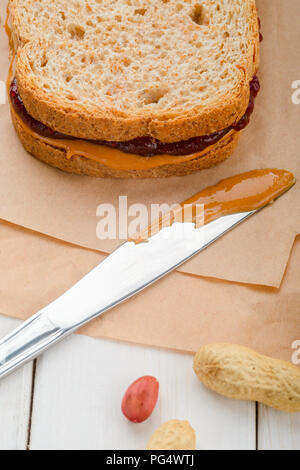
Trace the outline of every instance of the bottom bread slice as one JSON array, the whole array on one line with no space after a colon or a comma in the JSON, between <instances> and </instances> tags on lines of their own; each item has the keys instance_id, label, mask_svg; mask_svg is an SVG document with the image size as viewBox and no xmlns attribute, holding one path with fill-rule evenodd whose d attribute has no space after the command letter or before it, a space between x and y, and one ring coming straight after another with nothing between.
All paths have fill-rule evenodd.
<instances>
[{"instance_id":1,"label":"bottom bread slice","mask_svg":"<svg viewBox=\"0 0 300 470\"><path fill-rule=\"evenodd\" d=\"M158 167L135 170L123 170L111 168L93 160L77 155L73 156L70 160L66 158L66 152L62 149L48 144L38 137L29 132L23 127L12 112L12 120L18 135L25 149L32 155L38 159L54 167L67 172L82 175L105 178L163 178L175 176L183 176L197 172L201 170L209 168L227 159L234 151L238 142L240 132L235 131L230 133L214 145L208 148L206 152L194 159L184 162L163 165Z\"/></svg>"}]
</instances>

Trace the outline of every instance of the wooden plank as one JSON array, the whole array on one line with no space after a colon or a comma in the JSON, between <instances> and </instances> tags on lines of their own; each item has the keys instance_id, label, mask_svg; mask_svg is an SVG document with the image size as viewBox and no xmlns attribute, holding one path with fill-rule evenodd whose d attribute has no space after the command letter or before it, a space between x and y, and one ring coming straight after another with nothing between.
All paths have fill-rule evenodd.
<instances>
[{"instance_id":1,"label":"wooden plank","mask_svg":"<svg viewBox=\"0 0 300 470\"><path fill-rule=\"evenodd\" d=\"M28 430L29 426L32 383L32 363L26 365L11 375L1 380L0 385L0 450L25 450L27 445ZM5 317L0 316L0 337L4 336L17 326L21 322Z\"/></svg>"},{"instance_id":2,"label":"wooden plank","mask_svg":"<svg viewBox=\"0 0 300 470\"><path fill-rule=\"evenodd\" d=\"M255 449L256 437L255 405L228 400L206 390L196 378L192 369L192 356L178 353L105 340L99 340L86 337L73 336L45 354L37 363L30 446L31 449L130 449L144 449L150 435L162 422L175 418L189 420L197 433L198 449ZM160 395L158 404L151 418L146 422L138 425L130 423L123 417L120 407L123 394L130 382L143 375L155 375L160 383Z\"/></svg>"},{"instance_id":3,"label":"wooden plank","mask_svg":"<svg viewBox=\"0 0 300 470\"><path fill-rule=\"evenodd\" d=\"M259 405L258 422L258 448L261 450L300 450L300 413L292 414L283 413L267 407L263 405Z\"/></svg>"}]
</instances>

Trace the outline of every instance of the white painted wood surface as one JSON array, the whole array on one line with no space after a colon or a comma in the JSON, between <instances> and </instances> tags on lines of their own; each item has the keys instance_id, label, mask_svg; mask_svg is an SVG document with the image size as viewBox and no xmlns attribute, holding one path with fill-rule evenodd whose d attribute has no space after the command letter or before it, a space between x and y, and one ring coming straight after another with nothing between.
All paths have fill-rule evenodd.
<instances>
[{"instance_id":1,"label":"white painted wood surface","mask_svg":"<svg viewBox=\"0 0 300 470\"><path fill-rule=\"evenodd\" d=\"M3 379L0 383L0 450L25 450L27 445L28 431L28 427L30 420L30 410L32 383L32 364L27 364L25 367L15 372L10 376ZM18 326L19 322L13 319L0 317L0 337L4 336Z\"/></svg>"},{"instance_id":2,"label":"white painted wood surface","mask_svg":"<svg viewBox=\"0 0 300 470\"><path fill-rule=\"evenodd\" d=\"M256 404L227 400L205 389L196 378L192 370L192 356L173 352L105 340L99 340L75 335L46 353L37 362L34 387L32 387L32 363L0 382L0 449L25 449L28 443L30 449L109 449L116 450L145 448L148 438L158 425L171 418L189 419L197 434L197 449L204 449L255 449L257 440L259 449L300 449L300 415L286 415L262 406L258 408L258 434L256 438ZM152 416L147 422L137 425L128 422L123 416L120 409L122 396L128 385L137 378L147 374L156 376L160 383L159 402ZM0 317L0 336L5 334L18 324L15 320Z\"/></svg>"},{"instance_id":3,"label":"white painted wood surface","mask_svg":"<svg viewBox=\"0 0 300 470\"><path fill-rule=\"evenodd\" d=\"M217 396L204 389L195 376L192 367L192 356L121 343L74 336L40 359L37 368L30 445L30 449L143 449L152 433L162 422L175 418L189 420L197 433L199 449L255 449L255 405L251 404L231 401ZM152 416L147 422L138 425L130 423L123 417L120 408L123 394L130 383L142 375L154 375L159 380L160 386L159 402Z\"/></svg>"},{"instance_id":4,"label":"white painted wood surface","mask_svg":"<svg viewBox=\"0 0 300 470\"><path fill-rule=\"evenodd\" d=\"M288 414L277 411L262 405L259 405L258 422L258 448L261 450L300 450L300 413L294 414Z\"/></svg>"}]
</instances>

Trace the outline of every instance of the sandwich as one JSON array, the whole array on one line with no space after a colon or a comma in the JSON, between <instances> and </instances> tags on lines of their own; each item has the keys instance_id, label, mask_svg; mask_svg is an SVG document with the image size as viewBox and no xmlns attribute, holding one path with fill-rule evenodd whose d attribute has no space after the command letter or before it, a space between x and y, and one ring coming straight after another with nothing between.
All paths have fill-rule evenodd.
<instances>
[{"instance_id":1,"label":"sandwich","mask_svg":"<svg viewBox=\"0 0 300 470\"><path fill-rule=\"evenodd\" d=\"M258 77L260 31L255 0L54 0L9 0L9 13L10 45L15 59L14 72L10 78L10 99L12 119L19 138L26 150L41 161L67 172L98 177L137 178L182 176L208 168L227 159L235 149L242 131L249 123L259 86Z\"/></svg>"}]
</instances>

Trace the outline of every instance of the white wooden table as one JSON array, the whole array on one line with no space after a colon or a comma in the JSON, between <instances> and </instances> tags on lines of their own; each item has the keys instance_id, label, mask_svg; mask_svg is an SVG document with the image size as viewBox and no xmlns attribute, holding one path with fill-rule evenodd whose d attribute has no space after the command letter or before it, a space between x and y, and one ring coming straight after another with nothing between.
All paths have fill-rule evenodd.
<instances>
[{"instance_id":1,"label":"white wooden table","mask_svg":"<svg viewBox=\"0 0 300 470\"><path fill-rule=\"evenodd\" d=\"M33 364L29 364L0 382L0 450L35 450L94 449L121 450L144 449L147 441L154 429L163 422L175 418L189 420L197 433L197 448L201 450L255 450L300 449L300 414L287 415L253 403L231 401L206 390L196 378L192 370L192 356L178 353L74 335L48 352ZM160 395L158 404L151 418L143 424L135 425L125 419L120 410L121 401L124 391L131 382L142 375L155 375L160 383ZM18 321L0 316L0 337L18 325Z\"/></svg>"}]
</instances>

